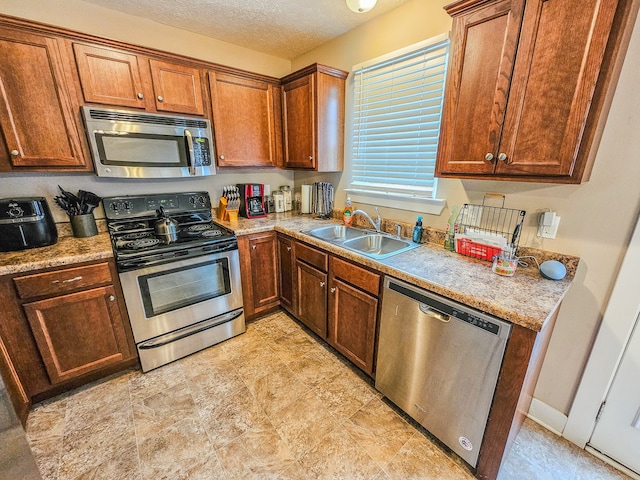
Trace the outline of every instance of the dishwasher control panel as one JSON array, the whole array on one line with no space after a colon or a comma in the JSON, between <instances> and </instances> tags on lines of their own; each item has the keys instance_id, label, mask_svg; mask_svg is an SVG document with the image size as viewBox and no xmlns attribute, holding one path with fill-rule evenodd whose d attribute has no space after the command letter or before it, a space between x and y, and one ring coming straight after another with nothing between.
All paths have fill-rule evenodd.
<instances>
[{"instance_id":1,"label":"dishwasher control panel","mask_svg":"<svg viewBox=\"0 0 640 480\"><path fill-rule=\"evenodd\" d=\"M488 319L484 315L477 313L473 313L465 309L458 308L450 303L444 303L435 298L431 295L428 297L412 289L406 287L390 280L388 288L402 294L415 300L421 304L426 306L428 310L434 310L444 315L453 317L482 329L495 335L499 335L500 326Z\"/></svg>"}]
</instances>

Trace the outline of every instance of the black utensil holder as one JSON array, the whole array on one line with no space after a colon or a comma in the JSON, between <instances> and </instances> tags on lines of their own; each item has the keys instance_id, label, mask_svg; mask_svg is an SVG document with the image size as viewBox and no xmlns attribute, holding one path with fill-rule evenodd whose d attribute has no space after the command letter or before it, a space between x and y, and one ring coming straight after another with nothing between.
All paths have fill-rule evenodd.
<instances>
[{"instance_id":1,"label":"black utensil holder","mask_svg":"<svg viewBox=\"0 0 640 480\"><path fill-rule=\"evenodd\" d=\"M97 235L98 231L94 215L92 214L86 214L71 216L70 218L71 226L73 233L74 237L81 238L89 237Z\"/></svg>"}]
</instances>

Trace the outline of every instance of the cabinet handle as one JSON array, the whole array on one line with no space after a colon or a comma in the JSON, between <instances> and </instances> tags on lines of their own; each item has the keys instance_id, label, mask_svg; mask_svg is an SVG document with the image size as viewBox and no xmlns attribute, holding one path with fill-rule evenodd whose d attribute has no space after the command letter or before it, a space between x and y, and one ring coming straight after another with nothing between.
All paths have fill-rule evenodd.
<instances>
[{"instance_id":1,"label":"cabinet handle","mask_svg":"<svg viewBox=\"0 0 640 480\"><path fill-rule=\"evenodd\" d=\"M113 302L115 300L115 296L111 295L108 298L110 302Z\"/></svg>"},{"instance_id":2,"label":"cabinet handle","mask_svg":"<svg viewBox=\"0 0 640 480\"><path fill-rule=\"evenodd\" d=\"M252 249L256 250L254 249L256 249L256 245L252 245Z\"/></svg>"},{"instance_id":3,"label":"cabinet handle","mask_svg":"<svg viewBox=\"0 0 640 480\"><path fill-rule=\"evenodd\" d=\"M144 97L143 93L139 92L138 94L137 92L137 98L139 99L143 99Z\"/></svg>"},{"instance_id":4,"label":"cabinet handle","mask_svg":"<svg viewBox=\"0 0 640 480\"><path fill-rule=\"evenodd\" d=\"M286 249L287 247L287 251L291 251L291 246L287 246Z\"/></svg>"},{"instance_id":5,"label":"cabinet handle","mask_svg":"<svg viewBox=\"0 0 640 480\"><path fill-rule=\"evenodd\" d=\"M158 96L157 98L159 102L163 102L163 100L164 100L162 96Z\"/></svg>"},{"instance_id":6,"label":"cabinet handle","mask_svg":"<svg viewBox=\"0 0 640 480\"><path fill-rule=\"evenodd\" d=\"M324 287L325 286L325 282L321 281L320 283L320 287Z\"/></svg>"},{"instance_id":7,"label":"cabinet handle","mask_svg":"<svg viewBox=\"0 0 640 480\"><path fill-rule=\"evenodd\" d=\"M506 154L504 153L500 153L498 156L498 160L500 161L504 161L506 162L508 158Z\"/></svg>"},{"instance_id":8,"label":"cabinet handle","mask_svg":"<svg viewBox=\"0 0 640 480\"><path fill-rule=\"evenodd\" d=\"M493 161L494 157L495 156L491 153L487 153L485 156L485 160L488 161Z\"/></svg>"},{"instance_id":9,"label":"cabinet handle","mask_svg":"<svg viewBox=\"0 0 640 480\"><path fill-rule=\"evenodd\" d=\"M70 283L82 280L83 277L82 276L78 276L73 278L64 280L61 283L65 284L66 283ZM55 280L51 282L54 284L60 283L61 282L59 280Z\"/></svg>"},{"instance_id":10,"label":"cabinet handle","mask_svg":"<svg viewBox=\"0 0 640 480\"><path fill-rule=\"evenodd\" d=\"M225 158L225 156L224 155L220 155L219 158L220 160L224 160Z\"/></svg>"},{"instance_id":11,"label":"cabinet handle","mask_svg":"<svg viewBox=\"0 0 640 480\"><path fill-rule=\"evenodd\" d=\"M332 287L330 290L331 293L335 293L336 289L335 287Z\"/></svg>"},{"instance_id":12,"label":"cabinet handle","mask_svg":"<svg viewBox=\"0 0 640 480\"><path fill-rule=\"evenodd\" d=\"M15 157L19 155L19 151L17 150L12 150L10 153L11 155Z\"/></svg>"}]
</instances>

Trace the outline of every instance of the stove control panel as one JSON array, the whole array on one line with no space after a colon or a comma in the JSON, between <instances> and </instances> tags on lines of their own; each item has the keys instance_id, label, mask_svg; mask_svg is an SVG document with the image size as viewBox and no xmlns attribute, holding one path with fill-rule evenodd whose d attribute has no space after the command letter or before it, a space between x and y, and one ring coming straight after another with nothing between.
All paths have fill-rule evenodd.
<instances>
[{"instance_id":1,"label":"stove control panel","mask_svg":"<svg viewBox=\"0 0 640 480\"><path fill-rule=\"evenodd\" d=\"M104 198L103 202L107 219L118 219L148 216L152 217L156 215L157 210L161 207L169 214L182 213L192 211L210 209L211 205L209 194L206 192L191 192L187 193L165 194L153 194L141 196L132 196L112 197Z\"/></svg>"}]
</instances>

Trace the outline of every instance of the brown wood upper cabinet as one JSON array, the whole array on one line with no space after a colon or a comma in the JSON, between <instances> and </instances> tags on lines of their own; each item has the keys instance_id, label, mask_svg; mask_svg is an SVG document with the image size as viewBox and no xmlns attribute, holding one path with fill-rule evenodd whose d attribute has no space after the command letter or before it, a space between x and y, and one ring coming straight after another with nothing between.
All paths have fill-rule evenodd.
<instances>
[{"instance_id":1,"label":"brown wood upper cabinet","mask_svg":"<svg viewBox=\"0 0 640 480\"><path fill-rule=\"evenodd\" d=\"M78 43L74 43L73 47L84 100L89 103L94 103L131 108L139 108L154 112L162 112L195 115L204 115L203 86L200 69L192 66L149 58L142 55L105 47Z\"/></svg>"},{"instance_id":2,"label":"brown wood upper cabinet","mask_svg":"<svg viewBox=\"0 0 640 480\"><path fill-rule=\"evenodd\" d=\"M313 170L322 172L343 171L345 89L345 79L349 73L316 63L282 78L283 106L284 167L289 168Z\"/></svg>"},{"instance_id":3,"label":"brown wood upper cabinet","mask_svg":"<svg viewBox=\"0 0 640 480\"><path fill-rule=\"evenodd\" d=\"M479 1L460 0L444 8L453 18L452 41L436 170L436 176L567 183L579 183L588 179L603 123L599 118L605 102L605 92L613 82L610 64L620 44L619 25L625 9L617 9L619 0L512 0Z\"/></svg>"},{"instance_id":4,"label":"brown wood upper cabinet","mask_svg":"<svg viewBox=\"0 0 640 480\"><path fill-rule=\"evenodd\" d=\"M27 171L31 170L72 171L88 171L92 169L91 162L87 162L80 143L80 133L73 113L78 107L74 92L70 93L71 84L64 76L64 51L55 37L31 33L10 28L1 23L0 28L0 146L0 171Z\"/></svg>"},{"instance_id":5,"label":"brown wood upper cabinet","mask_svg":"<svg viewBox=\"0 0 640 480\"><path fill-rule=\"evenodd\" d=\"M212 105L213 127L216 141L217 165L221 167L276 167L281 163L282 155L281 124L281 96L278 80L270 81L251 78L237 74L209 71L209 79Z\"/></svg>"}]
</instances>

